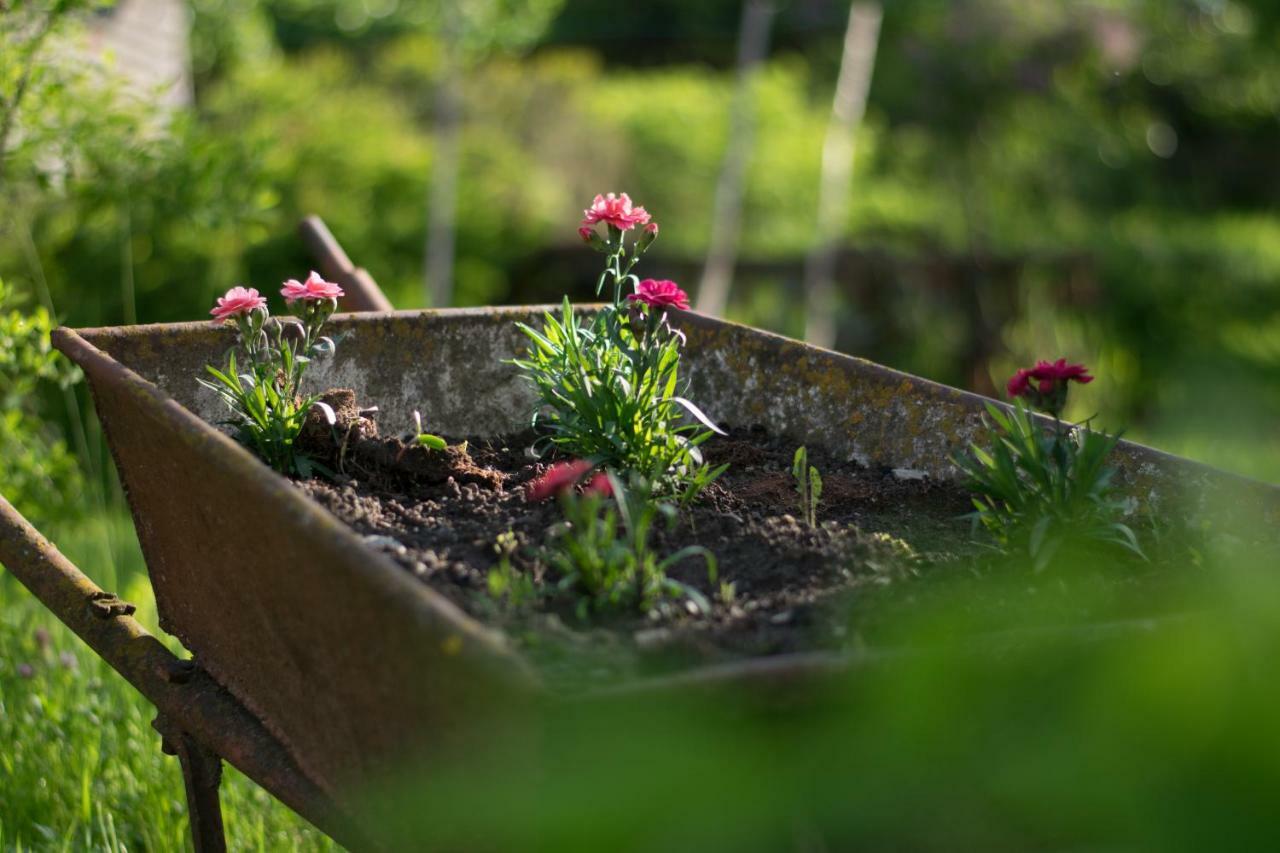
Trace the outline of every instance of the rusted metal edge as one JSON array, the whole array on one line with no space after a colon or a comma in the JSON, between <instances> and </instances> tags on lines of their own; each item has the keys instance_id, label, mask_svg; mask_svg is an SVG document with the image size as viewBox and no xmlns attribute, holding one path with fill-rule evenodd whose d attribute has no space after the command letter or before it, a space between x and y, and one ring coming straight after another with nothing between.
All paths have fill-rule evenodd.
<instances>
[{"instance_id":1,"label":"rusted metal edge","mask_svg":"<svg viewBox=\"0 0 1280 853\"><path fill-rule=\"evenodd\" d=\"M728 690L746 692L786 703L791 691L808 687L821 688L830 685L838 678L914 660L922 660L946 654L988 656L1035 643L1061 643L1080 648L1137 637L1192 624L1194 620L1213 615L1211 610L1173 613L1154 617L1115 620L1079 625L1057 625L987 631L950 641L943 647L932 645L906 645L839 652L804 652L749 659L708 666L669 675L646 678L561 698L565 702L572 703L661 696L679 696Z\"/></svg>"},{"instance_id":2,"label":"rusted metal edge","mask_svg":"<svg viewBox=\"0 0 1280 853\"><path fill-rule=\"evenodd\" d=\"M200 668L178 658L122 608L107 613L95 605L104 600L119 600L102 590L44 537L6 500L0 495L0 562L45 606L156 707L161 716L194 738L203 748L229 762L327 835L354 849L375 849L365 836L299 768L293 758L253 715Z\"/></svg>"},{"instance_id":3,"label":"rusted metal edge","mask_svg":"<svg viewBox=\"0 0 1280 853\"><path fill-rule=\"evenodd\" d=\"M820 361L825 369L856 374L888 385L911 384L914 394L978 417L988 402L1009 411L1010 404L887 367L866 359L813 346L781 335L734 322L693 313L673 310L672 319L676 326L751 337L759 347L774 346L789 349ZM1280 507L1280 486L1221 469L1126 439L1119 442L1117 452L1122 469L1155 469L1242 490ZM559 305L532 305L471 308L421 309L341 315L343 327L377 326L391 318L415 318L423 316L485 318L495 322L524 321L531 315L561 310ZM197 332L213 333L208 322L189 322L126 327L103 327L78 330L85 336L101 341L124 335L146 335L160 341ZM587 314L599 309L597 304L576 305L578 313ZM1046 427L1052 423L1048 418L1036 415Z\"/></svg>"},{"instance_id":4,"label":"rusted metal edge","mask_svg":"<svg viewBox=\"0 0 1280 853\"><path fill-rule=\"evenodd\" d=\"M914 389L949 405L959 406L979 414L984 413L986 404L990 403L1005 411L1014 411L1011 404L891 368L863 358L813 345L772 332L730 321L686 311L671 310L673 325L711 330L731 329L758 336L779 346L802 348L820 357L833 366L877 376L890 383L910 382ZM1224 483L1234 484L1248 491L1265 495L1272 500L1280 499L1280 486L1222 469L1127 439L1121 439L1116 448L1120 455L1137 464L1148 464L1167 469L1180 469L1192 476L1205 477ZM1047 429L1053 425L1052 418L1036 413L1032 415Z\"/></svg>"},{"instance_id":5,"label":"rusted metal edge","mask_svg":"<svg viewBox=\"0 0 1280 853\"><path fill-rule=\"evenodd\" d=\"M342 308L349 312L390 311L393 306L369 273L365 270L354 265L322 219L314 214L303 219L299 226L299 232L311 253L316 257L325 278L334 281L343 287L345 294L341 301Z\"/></svg>"},{"instance_id":6,"label":"rusted metal edge","mask_svg":"<svg viewBox=\"0 0 1280 853\"><path fill-rule=\"evenodd\" d=\"M305 535L325 540L327 547L342 553L364 573L365 580L392 601L413 601L422 617L461 637L463 645L457 654L475 658L476 662L504 668L525 687L536 688L539 684L523 660L509 651L498 634L472 619L459 607L397 566L390 558L366 546L350 528L268 468L241 445L177 403L157 387L87 342L75 331L61 326L52 333L53 345L98 381L128 387L136 404L147 409L187 442L201 451L216 452L223 465L237 475L258 482L271 499L288 504L305 529Z\"/></svg>"}]
</instances>

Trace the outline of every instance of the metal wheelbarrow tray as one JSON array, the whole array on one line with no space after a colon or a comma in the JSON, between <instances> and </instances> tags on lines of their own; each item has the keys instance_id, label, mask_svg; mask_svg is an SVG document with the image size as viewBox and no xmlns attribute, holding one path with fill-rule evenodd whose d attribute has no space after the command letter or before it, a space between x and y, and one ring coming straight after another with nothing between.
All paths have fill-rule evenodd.
<instances>
[{"instance_id":1,"label":"metal wheelbarrow tray","mask_svg":"<svg viewBox=\"0 0 1280 853\"><path fill-rule=\"evenodd\" d=\"M213 425L226 417L219 400L194 382L205 364L220 362L234 333L205 323L57 331L54 344L83 368L126 491L156 597L162 626L193 652L200 677L228 690L227 704L264 730L257 737L278 754L266 768L285 767L284 778L264 779L257 752L244 755L249 775L345 843L361 846L360 834L333 817L351 804L347 795L408 755L426 760L473 737L506 708L532 708L548 696L535 674L508 644L391 561ZM675 321L686 334L691 396L716 420L737 424L766 423L797 440L867 464L950 478L957 474L949 459L978 434L984 398L751 328L683 313ZM413 409L427 410L433 430L452 435L497 435L525 428L533 397L507 360L523 348L515 321L537 321L543 308L523 307L337 315L328 328L340 341L337 357L308 373L311 388L351 387L390 424L409 424ZM1275 508L1278 490L1125 441L1115 452L1127 491L1142 501L1198 494L1207 501L1223 489ZM758 660L688 674L634 689L691 689L695 686L790 681L842 670L849 662L826 654ZM240 766L237 756L201 737L201 745Z\"/></svg>"}]
</instances>

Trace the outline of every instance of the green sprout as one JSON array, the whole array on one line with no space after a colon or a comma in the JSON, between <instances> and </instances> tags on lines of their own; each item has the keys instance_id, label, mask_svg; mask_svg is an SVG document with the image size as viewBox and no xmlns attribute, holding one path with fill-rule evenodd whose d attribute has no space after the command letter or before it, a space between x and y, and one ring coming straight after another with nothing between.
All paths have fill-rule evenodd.
<instances>
[{"instance_id":1,"label":"green sprout","mask_svg":"<svg viewBox=\"0 0 1280 853\"><path fill-rule=\"evenodd\" d=\"M413 410L413 416L415 427L415 440L418 445L431 449L438 450L442 450L446 449L447 445L446 441L441 437L424 431L422 424L422 418L419 410Z\"/></svg>"},{"instance_id":2,"label":"green sprout","mask_svg":"<svg viewBox=\"0 0 1280 853\"><path fill-rule=\"evenodd\" d=\"M518 608L535 597L536 592L533 580L530 576L517 570L512 564L512 559L518 546L518 539L513 531L509 530L498 535L493 548L498 557L498 563L488 571L487 578L488 591L493 598L504 603L511 608Z\"/></svg>"},{"instance_id":3,"label":"green sprout","mask_svg":"<svg viewBox=\"0 0 1280 853\"><path fill-rule=\"evenodd\" d=\"M799 497L800 511L801 516L811 528L817 527L817 508L822 492L822 479L817 469L808 464L806 447L802 446L797 449L793 460L792 473L795 480L797 493Z\"/></svg>"}]
</instances>

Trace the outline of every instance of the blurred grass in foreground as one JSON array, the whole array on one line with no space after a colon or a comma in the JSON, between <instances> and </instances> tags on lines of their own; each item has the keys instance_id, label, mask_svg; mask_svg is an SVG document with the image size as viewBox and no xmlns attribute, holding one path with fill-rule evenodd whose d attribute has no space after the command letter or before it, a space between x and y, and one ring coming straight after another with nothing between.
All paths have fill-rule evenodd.
<instances>
[{"instance_id":1,"label":"blurred grass in foreground","mask_svg":"<svg viewBox=\"0 0 1280 853\"><path fill-rule=\"evenodd\" d=\"M0 571L0 850L182 850L189 845L185 798L178 760L160 753L160 737L150 726L155 709L36 601L16 580ZM119 507L106 514L43 531L96 582L138 605L138 616L151 631L156 627L155 607L129 517ZM235 770L227 766L222 787L222 800L230 850L331 850L337 847Z\"/></svg>"},{"instance_id":2,"label":"blurred grass in foreground","mask_svg":"<svg viewBox=\"0 0 1280 853\"><path fill-rule=\"evenodd\" d=\"M1134 568L1085 563L1076 574L993 574L958 588L982 591L982 608L959 596L923 598L894 625L892 640L814 702L786 687L772 687L769 705L759 695L675 696L559 708L540 723L495 728L488 743L420 774L403 775L369 798L375 825L388 827L396 849L427 838L447 849L486 850L1015 850L1038 849L1189 850L1264 848L1280 827L1272 795L1280 784L1280 683L1271 675L1280 645L1280 580L1274 573L1276 550L1245 548L1237 536L1220 531L1204 554L1150 589L1135 611L1160 618L1124 620L1112 607ZM1054 598L1063 621L991 633L993 625L1016 625L1028 604Z\"/></svg>"},{"instance_id":3,"label":"blurred grass in foreground","mask_svg":"<svg viewBox=\"0 0 1280 853\"><path fill-rule=\"evenodd\" d=\"M1280 686L1270 674L1280 646L1280 584L1276 518L1224 499L1205 528L1161 530L1152 552L1157 565L1109 560L1091 551L1037 575L1016 564L980 572L965 562L936 567L924 578L893 585L858 603L849 636L865 634L866 663L816 697L774 688L762 695L680 696L563 706L540 720L530 714L495 725L458 755L436 755L427 773L405 771L367 795L371 823L388 833L390 849L533 850L838 850L865 847L922 850L1063 848L1165 850L1260 847L1280 826L1269 795L1280 783ZM0 579L0 849L174 849L186 845L185 807L177 761L161 755L148 704L52 620L10 577ZM140 617L154 629L156 616L130 522L118 505L104 515L47 530L72 561L140 606ZM228 769L222 797L232 849L307 850L336 848L240 775Z\"/></svg>"}]
</instances>

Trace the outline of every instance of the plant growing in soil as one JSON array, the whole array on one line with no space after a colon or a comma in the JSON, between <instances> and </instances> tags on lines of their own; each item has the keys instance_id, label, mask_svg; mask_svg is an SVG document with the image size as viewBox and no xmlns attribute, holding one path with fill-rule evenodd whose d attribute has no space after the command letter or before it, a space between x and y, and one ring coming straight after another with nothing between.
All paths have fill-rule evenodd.
<instances>
[{"instance_id":1,"label":"plant growing in soil","mask_svg":"<svg viewBox=\"0 0 1280 853\"><path fill-rule=\"evenodd\" d=\"M424 431L422 424L422 418L420 412L416 410L413 413L415 428L415 440L418 445L431 449L440 450L444 450L447 446L447 442L441 437Z\"/></svg>"},{"instance_id":2,"label":"plant growing in soil","mask_svg":"<svg viewBox=\"0 0 1280 853\"><path fill-rule=\"evenodd\" d=\"M498 562L487 574L487 586L490 596L514 608L518 608L535 597L536 593L532 577L516 570L511 561L518 547L518 540L515 532L509 530L497 536L493 549L498 556Z\"/></svg>"},{"instance_id":3,"label":"plant growing in soil","mask_svg":"<svg viewBox=\"0 0 1280 853\"><path fill-rule=\"evenodd\" d=\"M704 612L710 612L710 604L698 590L668 577L665 570L683 559L696 556L704 559L712 585L718 577L715 556L702 546L688 546L661 560L648 543L655 522L659 516L674 524L678 513L673 505L654 498L651 482L635 474L625 486L617 476L595 468L588 459L559 462L526 488L526 499L533 503L558 497L565 521L552 529L550 540L538 558L559 576L556 591L580 596L577 610L583 619L592 605L598 610L629 607L648 609L665 597L685 597ZM506 595L516 582L509 559L514 550L512 541L504 554L499 542L500 563L488 574L491 594Z\"/></svg>"},{"instance_id":4,"label":"plant growing in soil","mask_svg":"<svg viewBox=\"0 0 1280 853\"><path fill-rule=\"evenodd\" d=\"M822 480L817 468L809 465L806 448L802 446L796 449L792 467L792 472L799 498L801 516L811 529L817 526L816 513L822 490Z\"/></svg>"},{"instance_id":5,"label":"plant growing in soil","mask_svg":"<svg viewBox=\"0 0 1280 853\"><path fill-rule=\"evenodd\" d=\"M696 589L667 576L667 569L685 559L698 556L705 561L710 583L717 581L717 565L714 555L704 547L692 544L660 559L649 543L650 533L659 515L673 522L677 511L672 505L654 499L651 485L643 478L634 476L626 487L614 474L596 473L581 492L571 488L562 489L558 495L566 519L542 554L545 563L559 575L558 590L586 596L578 601L578 615L585 619L590 606L600 610L636 607L647 610L664 598L685 598L705 614L711 610L710 602Z\"/></svg>"},{"instance_id":6,"label":"plant growing in soil","mask_svg":"<svg viewBox=\"0 0 1280 853\"><path fill-rule=\"evenodd\" d=\"M608 293L610 301L590 319L579 319L566 296L559 318L547 312L541 331L520 323L531 344L525 357L514 361L539 393L539 407L533 417L533 426L544 433L534 450L549 448L619 471L632 472L650 479L657 494L676 494L688 501L724 469L709 471L698 448L715 433L724 433L695 405L683 395L687 382L678 375L684 336L669 324L668 311L688 309L687 295L673 281L640 279L630 272L655 239L659 228L642 207L634 206L626 194L595 197L578 232L585 242L606 255L606 265L597 282L596 295ZM628 235L641 225L640 233L628 246ZM596 230L601 222L607 227L605 237Z\"/></svg>"},{"instance_id":7,"label":"plant growing in soil","mask_svg":"<svg viewBox=\"0 0 1280 853\"><path fill-rule=\"evenodd\" d=\"M1144 557L1133 531L1118 519L1124 504L1113 496L1114 469L1105 462L1121 437L1091 430L1086 422L1065 425L1060 416L1066 402L1070 382L1087 383L1093 380L1083 365L1072 365L1061 359L1053 363L1041 361L1033 368L1019 369L1006 388L1016 404L1008 413L988 402L989 450L971 444L970 455L953 460L969 476L971 490L975 491L973 520L990 532L1004 548L1026 550L1038 572L1048 565L1062 545L1075 538L1115 544ZM1053 418L1053 429L1045 430L1027 408L1027 402Z\"/></svg>"},{"instance_id":8,"label":"plant growing in soil","mask_svg":"<svg viewBox=\"0 0 1280 853\"><path fill-rule=\"evenodd\" d=\"M301 317L277 319L270 317L265 298L254 288L234 287L218 299L211 313L215 323L236 326L238 342L227 355L227 366L221 370L209 364L205 369L212 379L196 378L200 384L216 392L231 410L238 439L257 453L262 460L281 473L309 477L314 465L294 448L309 409L319 407L331 425L336 421L333 410L316 395L304 397L299 393L306 369L314 358L334 354L334 340L321 335L322 327L337 306L337 299L344 295L341 288L312 272L306 281L286 280L281 291L288 304L301 303Z\"/></svg>"}]
</instances>

